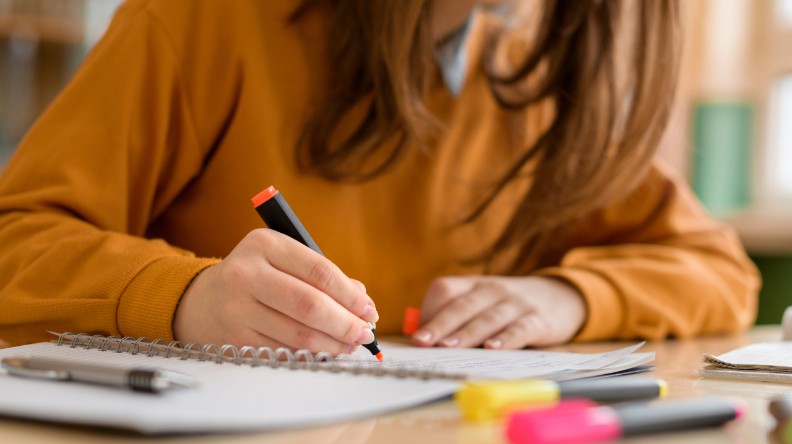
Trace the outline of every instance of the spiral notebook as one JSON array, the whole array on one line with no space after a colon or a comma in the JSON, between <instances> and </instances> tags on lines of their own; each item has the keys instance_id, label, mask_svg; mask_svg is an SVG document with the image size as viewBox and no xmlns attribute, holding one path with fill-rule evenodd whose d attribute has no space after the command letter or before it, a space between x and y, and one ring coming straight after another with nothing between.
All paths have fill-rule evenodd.
<instances>
[{"instance_id":1,"label":"spiral notebook","mask_svg":"<svg viewBox=\"0 0 792 444\"><path fill-rule=\"evenodd\" d=\"M635 353L641 344L599 354L560 353L537 350L503 351L485 350L426 349L381 342L388 362L382 364L362 353L335 359L328 355L259 348L169 343L141 339L62 334L57 341L27 345L0 350L0 358L12 356L36 356L122 368L158 368L187 374L200 381L197 388L170 391L155 395L87 384L29 379L11 376L0 369L0 415L69 423L96 425L135 430L147 434L212 432L284 429L325 424L377 415L446 398L454 393L463 378L512 379L540 377L561 381L634 369L654 359L654 353Z\"/></svg>"}]
</instances>

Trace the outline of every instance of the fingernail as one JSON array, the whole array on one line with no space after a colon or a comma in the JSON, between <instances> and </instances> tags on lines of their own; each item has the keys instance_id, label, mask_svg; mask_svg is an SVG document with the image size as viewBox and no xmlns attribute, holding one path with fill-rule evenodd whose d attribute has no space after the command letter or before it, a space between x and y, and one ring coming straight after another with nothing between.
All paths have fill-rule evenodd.
<instances>
[{"instance_id":1,"label":"fingernail","mask_svg":"<svg viewBox=\"0 0 792 444\"><path fill-rule=\"evenodd\" d=\"M458 345L459 344L459 340L458 338L450 337L452 338L447 338L440 341L440 345L444 347L454 347Z\"/></svg>"},{"instance_id":2,"label":"fingernail","mask_svg":"<svg viewBox=\"0 0 792 444\"><path fill-rule=\"evenodd\" d=\"M360 346L356 345L353 345L349 347L345 353L350 355L354 353L357 349Z\"/></svg>"},{"instance_id":3,"label":"fingernail","mask_svg":"<svg viewBox=\"0 0 792 444\"><path fill-rule=\"evenodd\" d=\"M432 332L428 330L420 330L414 334L414 338L418 340L419 342L428 343L432 338Z\"/></svg>"},{"instance_id":4,"label":"fingernail","mask_svg":"<svg viewBox=\"0 0 792 444\"><path fill-rule=\"evenodd\" d=\"M376 323L379 319L379 315L374 307L370 305L367 305L364 310L361 316L362 319L372 323Z\"/></svg>"},{"instance_id":5,"label":"fingernail","mask_svg":"<svg viewBox=\"0 0 792 444\"><path fill-rule=\"evenodd\" d=\"M360 331L360 332L358 337L356 341L357 344L368 344L373 342L375 338L373 333L369 328L365 328Z\"/></svg>"},{"instance_id":6,"label":"fingernail","mask_svg":"<svg viewBox=\"0 0 792 444\"><path fill-rule=\"evenodd\" d=\"M485 344L484 344L486 348L494 349L501 348L503 344L502 340L498 339L492 339L485 341Z\"/></svg>"}]
</instances>

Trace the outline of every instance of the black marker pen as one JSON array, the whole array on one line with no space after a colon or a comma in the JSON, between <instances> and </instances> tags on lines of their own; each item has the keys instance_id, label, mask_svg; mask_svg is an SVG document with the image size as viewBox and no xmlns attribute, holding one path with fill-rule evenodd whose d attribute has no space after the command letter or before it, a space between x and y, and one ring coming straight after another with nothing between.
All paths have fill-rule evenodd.
<instances>
[{"instance_id":1,"label":"black marker pen","mask_svg":"<svg viewBox=\"0 0 792 444\"><path fill-rule=\"evenodd\" d=\"M286 235L294 239L307 246L316 252L323 255L315 241L314 241L281 194L272 185L259 193L251 199L256 210L259 215L266 224L268 228ZM373 342L362 345L368 350L379 360L383 360L382 352L375 337ZM372 334L375 330L372 325Z\"/></svg>"}]
</instances>

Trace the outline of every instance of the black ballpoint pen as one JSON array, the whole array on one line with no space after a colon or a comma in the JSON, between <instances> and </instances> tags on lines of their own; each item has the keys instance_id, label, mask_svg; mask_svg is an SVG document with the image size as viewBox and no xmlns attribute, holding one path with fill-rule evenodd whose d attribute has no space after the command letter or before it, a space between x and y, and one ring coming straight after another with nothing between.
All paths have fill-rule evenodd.
<instances>
[{"instance_id":1,"label":"black ballpoint pen","mask_svg":"<svg viewBox=\"0 0 792 444\"><path fill-rule=\"evenodd\" d=\"M259 193L251 199L256 210L259 215L266 224L268 228L286 235L294 239L307 246L318 253L324 255L290 207L281 194L272 185ZM383 354L374 334L375 328L369 322L374 340L370 343L362 345L381 362L383 359Z\"/></svg>"}]
</instances>

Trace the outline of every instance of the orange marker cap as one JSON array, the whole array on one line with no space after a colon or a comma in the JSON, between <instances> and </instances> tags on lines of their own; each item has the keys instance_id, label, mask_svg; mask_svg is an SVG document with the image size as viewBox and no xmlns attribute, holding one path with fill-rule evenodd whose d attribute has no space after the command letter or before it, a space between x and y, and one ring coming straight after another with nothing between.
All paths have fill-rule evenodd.
<instances>
[{"instance_id":1,"label":"orange marker cap","mask_svg":"<svg viewBox=\"0 0 792 444\"><path fill-rule=\"evenodd\" d=\"M415 333L418 329L420 325L420 309L413 307L406 307L403 320L403 335L409 336Z\"/></svg>"},{"instance_id":2,"label":"orange marker cap","mask_svg":"<svg viewBox=\"0 0 792 444\"><path fill-rule=\"evenodd\" d=\"M270 186L265 189L254 196L251 200L255 208L259 206L273 197L278 194L278 190L273 187L275 186Z\"/></svg>"}]
</instances>

